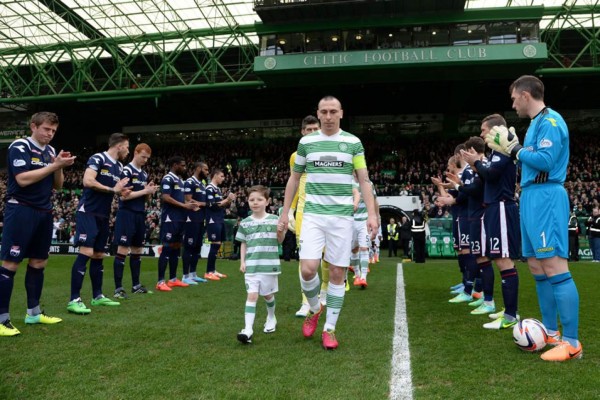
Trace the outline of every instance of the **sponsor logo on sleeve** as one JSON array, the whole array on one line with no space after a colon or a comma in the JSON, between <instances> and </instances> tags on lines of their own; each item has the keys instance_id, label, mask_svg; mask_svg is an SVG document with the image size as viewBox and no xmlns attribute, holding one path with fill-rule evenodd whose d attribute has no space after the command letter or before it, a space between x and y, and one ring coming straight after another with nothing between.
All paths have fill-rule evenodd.
<instances>
[{"instance_id":1,"label":"sponsor logo on sleeve","mask_svg":"<svg viewBox=\"0 0 600 400\"><path fill-rule=\"evenodd\" d=\"M16 167L21 167L26 165L26 161L21 159L15 159L13 162L13 166Z\"/></svg>"}]
</instances>

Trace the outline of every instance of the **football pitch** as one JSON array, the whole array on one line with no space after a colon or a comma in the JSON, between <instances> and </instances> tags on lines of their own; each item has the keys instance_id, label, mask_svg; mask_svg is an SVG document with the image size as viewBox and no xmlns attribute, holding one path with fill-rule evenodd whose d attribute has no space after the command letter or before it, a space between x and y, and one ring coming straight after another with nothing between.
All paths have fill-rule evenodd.
<instances>
[{"instance_id":1,"label":"football pitch","mask_svg":"<svg viewBox=\"0 0 600 400\"><path fill-rule=\"evenodd\" d=\"M262 329L266 315L264 300L258 301L253 345L242 345L235 339L244 322L245 288L238 262L218 259L218 270L230 275L228 279L147 295L132 295L118 307L93 307L90 316L67 314L66 304L69 299L72 256L52 256L46 272L42 306L48 314L64 318L61 324L26 326L23 321L26 307L23 266L17 274L11 305L12 322L22 332L21 336L0 339L1 363L0 399L375 399L398 398L431 399L594 399L599 397L600 367L599 344L600 266L589 262L572 263L571 268L580 293L580 338L584 347L584 359L561 363L546 363L539 359L539 354L522 352L512 342L512 331L487 331L480 326L489 320L487 316L471 316L467 305L448 304L450 286L459 280L456 260L428 260L426 264L403 264L401 280L397 276L399 259L384 258L372 267L367 290L350 288L336 329L340 347L334 351L322 350L320 335L306 340L301 333L302 320L293 316L301 301L296 262L283 262L276 311L278 322L276 333L264 334ZM519 263L520 283L520 316L540 318L533 281L525 265ZM142 282L150 289L156 281L156 259L144 258L142 262ZM105 260L104 292L108 297L113 291L112 257ZM405 307L396 307L397 282L404 280ZM91 286L87 276L82 291L83 301L90 307ZM406 326L395 327L395 321L408 321L408 344L405 336L393 338L396 332L406 332ZM496 273L496 302L501 306L500 278ZM127 264L123 283L129 288L130 278ZM411 373L392 378L392 372L405 371L410 368ZM205 267L205 260L200 261L200 271Z\"/></svg>"}]
</instances>

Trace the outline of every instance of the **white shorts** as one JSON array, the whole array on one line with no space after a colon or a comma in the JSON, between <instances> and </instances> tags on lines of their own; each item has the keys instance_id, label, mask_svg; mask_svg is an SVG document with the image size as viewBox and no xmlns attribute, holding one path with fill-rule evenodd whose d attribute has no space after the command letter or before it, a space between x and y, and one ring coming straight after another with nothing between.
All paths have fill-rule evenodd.
<instances>
[{"instance_id":1,"label":"white shorts","mask_svg":"<svg viewBox=\"0 0 600 400\"><path fill-rule=\"evenodd\" d=\"M246 289L248 293L259 293L260 296L264 296L272 294L278 292L278 274L245 274L245 283Z\"/></svg>"},{"instance_id":2,"label":"white shorts","mask_svg":"<svg viewBox=\"0 0 600 400\"><path fill-rule=\"evenodd\" d=\"M367 221L354 221L353 226L353 234L352 249L359 247L368 248L371 242L370 237L367 231Z\"/></svg>"},{"instance_id":3,"label":"white shorts","mask_svg":"<svg viewBox=\"0 0 600 400\"><path fill-rule=\"evenodd\" d=\"M351 254L352 242L353 219L344 217L328 216L309 214L303 214L303 220L299 248L299 259L314 260L322 259L323 248L325 250L324 260L335 266L342 267L348 267Z\"/></svg>"}]
</instances>

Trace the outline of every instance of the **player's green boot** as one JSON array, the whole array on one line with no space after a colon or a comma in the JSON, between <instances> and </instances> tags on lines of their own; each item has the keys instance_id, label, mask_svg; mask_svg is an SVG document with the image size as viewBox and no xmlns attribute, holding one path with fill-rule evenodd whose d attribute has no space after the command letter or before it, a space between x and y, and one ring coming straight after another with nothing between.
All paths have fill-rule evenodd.
<instances>
[{"instance_id":1,"label":"player's green boot","mask_svg":"<svg viewBox=\"0 0 600 400\"><path fill-rule=\"evenodd\" d=\"M468 303L469 306L473 307L477 307L481 306L484 302L484 300L483 296L473 301Z\"/></svg>"},{"instance_id":2,"label":"player's green boot","mask_svg":"<svg viewBox=\"0 0 600 400\"><path fill-rule=\"evenodd\" d=\"M453 298L448 301L450 303L462 303L469 302L473 301L473 297L463 292Z\"/></svg>"},{"instance_id":3,"label":"player's green boot","mask_svg":"<svg viewBox=\"0 0 600 400\"><path fill-rule=\"evenodd\" d=\"M475 309L471 311L472 316L473 315L480 315L494 313L495 311L495 304L493 301L488 304L484 302L479 306Z\"/></svg>"},{"instance_id":4,"label":"player's green boot","mask_svg":"<svg viewBox=\"0 0 600 400\"><path fill-rule=\"evenodd\" d=\"M79 314L83 315L91 313L91 310L82 302L81 298L78 298L73 300L68 303L67 310L72 313Z\"/></svg>"},{"instance_id":5,"label":"player's green boot","mask_svg":"<svg viewBox=\"0 0 600 400\"><path fill-rule=\"evenodd\" d=\"M5 336L9 337L10 336L15 336L20 334L20 332L17 328L13 326L10 320L3 321L5 322L0 323L0 337Z\"/></svg>"},{"instance_id":6,"label":"player's green boot","mask_svg":"<svg viewBox=\"0 0 600 400\"><path fill-rule=\"evenodd\" d=\"M517 324L518 320L516 319L515 319L511 321L507 320L505 317L501 317L495 320L495 321L484 324L483 327L486 329L498 330L502 329L506 329L511 327Z\"/></svg>"},{"instance_id":7,"label":"player's green boot","mask_svg":"<svg viewBox=\"0 0 600 400\"><path fill-rule=\"evenodd\" d=\"M119 306L120 304L119 302L111 300L103 295L100 295L102 296L92 300L91 303L92 306Z\"/></svg>"},{"instance_id":8,"label":"player's green boot","mask_svg":"<svg viewBox=\"0 0 600 400\"><path fill-rule=\"evenodd\" d=\"M25 321L23 321L27 324L55 324L63 321L62 320L62 319L57 317L53 317L46 315L42 312L42 313L33 316L31 315L26 315L25 317Z\"/></svg>"}]
</instances>

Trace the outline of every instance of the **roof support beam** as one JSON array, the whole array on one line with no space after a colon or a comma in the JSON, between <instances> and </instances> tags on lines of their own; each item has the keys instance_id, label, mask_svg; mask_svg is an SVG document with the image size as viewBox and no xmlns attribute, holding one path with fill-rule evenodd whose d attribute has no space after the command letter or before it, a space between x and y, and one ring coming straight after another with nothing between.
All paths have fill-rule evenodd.
<instances>
[{"instance_id":1,"label":"roof support beam","mask_svg":"<svg viewBox=\"0 0 600 400\"><path fill-rule=\"evenodd\" d=\"M193 32L183 32L167 41L159 36L140 37L134 42L119 42L128 52L123 56L111 54L108 58L105 49L114 39L100 39L74 46L67 43L48 46L41 51L38 47L21 50L20 54L0 51L0 103L20 103L52 98L68 100L80 98L111 96L127 96L155 93L195 90L203 91L212 87L217 88L253 86L260 86L264 83L253 75L254 58L258 53L258 49L243 31L229 30L221 35L200 36ZM172 43L171 47L165 47L166 42Z\"/></svg>"},{"instance_id":2,"label":"roof support beam","mask_svg":"<svg viewBox=\"0 0 600 400\"><path fill-rule=\"evenodd\" d=\"M102 40L107 38L100 32L60 0L41 0L39 1L63 19L68 24L75 28L91 40ZM108 42L102 41L104 48L108 53L118 55L122 57L126 56L125 52L115 46L111 46Z\"/></svg>"}]
</instances>

